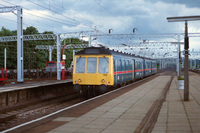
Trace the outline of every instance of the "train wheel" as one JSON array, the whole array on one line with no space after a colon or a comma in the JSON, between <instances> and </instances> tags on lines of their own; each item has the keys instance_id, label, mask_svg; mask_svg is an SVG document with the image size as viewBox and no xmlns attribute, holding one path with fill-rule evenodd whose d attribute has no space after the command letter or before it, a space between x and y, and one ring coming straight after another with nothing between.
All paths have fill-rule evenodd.
<instances>
[{"instance_id":1,"label":"train wheel","mask_svg":"<svg viewBox=\"0 0 200 133\"><path fill-rule=\"evenodd\" d=\"M94 85L92 88L92 95L93 97L96 96L96 87Z\"/></svg>"},{"instance_id":2,"label":"train wheel","mask_svg":"<svg viewBox=\"0 0 200 133\"><path fill-rule=\"evenodd\" d=\"M82 88L79 84L75 84L73 87L73 88L76 92L80 92L82 89Z\"/></svg>"},{"instance_id":3,"label":"train wheel","mask_svg":"<svg viewBox=\"0 0 200 133\"><path fill-rule=\"evenodd\" d=\"M80 93L80 97L83 98L83 90L81 89L79 93Z\"/></svg>"},{"instance_id":4,"label":"train wheel","mask_svg":"<svg viewBox=\"0 0 200 133\"><path fill-rule=\"evenodd\" d=\"M106 92L107 90L107 86L105 85L100 85L99 88L99 90L101 94Z\"/></svg>"},{"instance_id":5,"label":"train wheel","mask_svg":"<svg viewBox=\"0 0 200 133\"><path fill-rule=\"evenodd\" d=\"M86 98L86 90L85 89L81 89L80 91L80 95L83 100L87 99Z\"/></svg>"},{"instance_id":6,"label":"train wheel","mask_svg":"<svg viewBox=\"0 0 200 133\"><path fill-rule=\"evenodd\" d=\"M82 86L81 91L80 95L81 93L81 97L83 100L88 99L89 93L89 88L86 86Z\"/></svg>"}]
</instances>

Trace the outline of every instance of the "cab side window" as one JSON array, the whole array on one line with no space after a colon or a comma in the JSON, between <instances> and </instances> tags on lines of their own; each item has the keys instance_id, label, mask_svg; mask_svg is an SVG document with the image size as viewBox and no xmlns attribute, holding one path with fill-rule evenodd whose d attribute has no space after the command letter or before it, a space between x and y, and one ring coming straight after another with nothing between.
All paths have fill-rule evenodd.
<instances>
[{"instance_id":1,"label":"cab side window","mask_svg":"<svg viewBox=\"0 0 200 133\"><path fill-rule=\"evenodd\" d=\"M108 73L109 68L108 70L109 66L109 59L105 57L103 58L99 58L99 68L98 72L101 73Z\"/></svg>"}]
</instances>

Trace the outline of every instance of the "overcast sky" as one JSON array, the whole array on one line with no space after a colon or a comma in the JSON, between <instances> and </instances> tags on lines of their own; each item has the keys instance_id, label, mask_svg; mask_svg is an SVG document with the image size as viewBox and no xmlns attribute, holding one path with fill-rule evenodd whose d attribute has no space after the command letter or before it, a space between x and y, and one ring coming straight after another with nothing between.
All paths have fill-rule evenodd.
<instances>
[{"instance_id":1,"label":"overcast sky","mask_svg":"<svg viewBox=\"0 0 200 133\"><path fill-rule=\"evenodd\" d=\"M181 22L177 23L168 23L166 19L167 17L182 16L200 15L200 0L8 0L0 0L0 6L10 6L19 5L23 7L23 15L24 29L28 26L33 26L37 28L39 32L48 31L52 31L55 33L62 33L78 31L85 31L94 29L95 26L97 30L107 34L109 29L113 29L112 33L115 34L132 33L133 28L137 28L136 33L184 33L184 23ZM0 15L1 22L0 27L4 26L4 27L12 30L16 30L16 22L17 20L15 15L11 13L6 13ZM200 32L200 20L195 22L189 22L189 32ZM199 39L195 38L190 39L192 43L190 48L200 49Z\"/></svg>"}]
</instances>

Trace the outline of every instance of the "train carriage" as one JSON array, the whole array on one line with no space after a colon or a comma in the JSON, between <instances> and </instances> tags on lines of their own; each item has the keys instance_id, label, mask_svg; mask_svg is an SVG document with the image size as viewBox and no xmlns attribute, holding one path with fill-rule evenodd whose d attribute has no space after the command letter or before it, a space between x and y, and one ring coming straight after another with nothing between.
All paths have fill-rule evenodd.
<instances>
[{"instance_id":1,"label":"train carriage","mask_svg":"<svg viewBox=\"0 0 200 133\"><path fill-rule=\"evenodd\" d=\"M133 63L134 65L134 60L132 60L132 58L128 56L126 57L125 57L120 53L113 53L114 67L114 84L118 84L128 81L132 80L134 77L134 70Z\"/></svg>"},{"instance_id":2,"label":"train carriage","mask_svg":"<svg viewBox=\"0 0 200 133\"><path fill-rule=\"evenodd\" d=\"M149 69L149 73L146 75L150 75L152 72L152 68L151 70L152 63L150 63L154 60L149 60L145 61L145 59L140 57L129 54L127 54L110 50L103 47L90 47L82 50L75 54L75 60L73 72L73 79L74 89L83 91L85 87L86 88L97 88L101 90L106 91L107 87L125 83L125 82L129 81L133 81L135 79L143 78L145 75L144 69L145 69L144 61L147 62L148 66L146 66L146 69Z\"/></svg>"}]
</instances>

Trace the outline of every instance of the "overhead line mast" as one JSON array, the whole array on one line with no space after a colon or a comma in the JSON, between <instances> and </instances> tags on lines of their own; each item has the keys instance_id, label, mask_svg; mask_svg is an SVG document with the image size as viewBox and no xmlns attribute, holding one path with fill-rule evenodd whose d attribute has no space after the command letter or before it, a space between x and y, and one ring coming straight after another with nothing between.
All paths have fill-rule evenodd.
<instances>
[{"instance_id":1,"label":"overhead line mast","mask_svg":"<svg viewBox=\"0 0 200 133\"><path fill-rule=\"evenodd\" d=\"M23 60L23 15L22 15L23 13L22 8L19 6L11 6L9 7L0 7L0 13L6 13L11 12L15 14L16 15L17 15L17 78L17 82L19 82L19 83L24 81L23 68L24 61ZM14 12L15 11L17 10L17 14Z\"/></svg>"}]
</instances>

